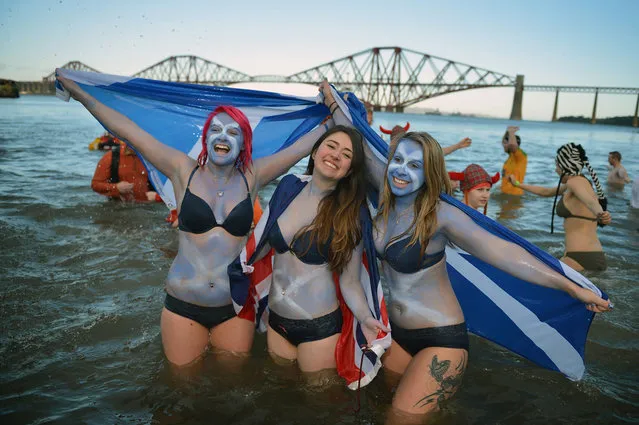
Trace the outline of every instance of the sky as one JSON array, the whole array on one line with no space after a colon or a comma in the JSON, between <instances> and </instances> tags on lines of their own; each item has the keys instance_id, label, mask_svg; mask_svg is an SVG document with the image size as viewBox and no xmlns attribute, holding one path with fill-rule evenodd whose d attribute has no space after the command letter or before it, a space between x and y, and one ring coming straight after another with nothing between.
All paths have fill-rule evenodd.
<instances>
[{"instance_id":1,"label":"sky","mask_svg":"<svg viewBox=\"0 0 639 425\"><path fill-rule=\"evenodd\" d=\"M525 84L639 87L639 0L586 1L454 1L324 1L320 2L288 1L245 1L49 0L0 0L0 77L21 81L38 80L70 61L78 60L102 72L129 76L172 55L195 55L251 75L289 75L372 47L397 46L510 75L524 74ZM415 105L422 108L508 118L510 114L514 88L472 90L433 98ZM524 92L523 119L550 120L554 102L554 93ZM599 95L597 111L599 117L634 114L637 95ZM559 115L591 115L595 95L561 93L559 103ZM317 89L307 85L263 84L239 86L299 95L313 96Z\"/></svg>"}]
</instances>

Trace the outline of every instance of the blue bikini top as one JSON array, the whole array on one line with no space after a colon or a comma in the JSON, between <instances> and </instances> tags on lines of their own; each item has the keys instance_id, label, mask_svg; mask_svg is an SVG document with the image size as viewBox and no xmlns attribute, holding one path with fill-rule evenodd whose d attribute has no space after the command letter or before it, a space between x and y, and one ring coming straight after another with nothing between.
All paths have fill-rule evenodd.
<instances>
[{"instance_id":1,"label":"blue bikini top","mask_svg":"<svg viewBox=\"0 0 639 425\"><path fill-rule=\"evenodd\" d=\"M277 220L273 225L268 235L268 242L279 254L290 251L301 261L306 264L320 265L328 262L329 254L328 252L331 240L321 246L315 241L311 241L311 231L306 231L299 237L293 241L293 244L290 248L284 239L279 226Z\"/></svg>"},{"instance_id":2,"label":"blue bikini top","mask_svg":"<svg viewBox=\"0 0 639 425\"><path fill-rule=\"evenodd\" d=\"M445 255L445 251L443 250L437 253L430 255L425 254L420 259L421 249L421 245L418 243L408 246L411 237L407 237L394 242L387 246L380 258L388 263L392 269L398 272L407 274L414 273L420 270L426 269L438 263Z\"/></svg>"},{"instance_id":3,"label":"blue bikini top","mask_svg":"<svg viewBox=\"0 0 639 425\"><path fill-rule=\"evenodd\" d=\"M190 175L178 217L178 228L183 231L196 234L202 234L216 227L221 227L230 234L237 237L245 236L250 232L253 219L253 205L251 201L250 194L233 208L222 224L218 224L214 214L208 203L201 198L191 192L189 188L192 178L198 167L197 165ZM246 185L248 191L249 189L246 177L239 171Z\"/></svg>"}]
</instances>

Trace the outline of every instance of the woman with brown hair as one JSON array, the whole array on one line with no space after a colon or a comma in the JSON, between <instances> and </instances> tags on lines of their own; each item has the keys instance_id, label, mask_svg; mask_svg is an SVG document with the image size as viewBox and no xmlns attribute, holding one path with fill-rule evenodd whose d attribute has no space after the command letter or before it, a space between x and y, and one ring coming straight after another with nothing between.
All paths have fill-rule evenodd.
<instances>
[{"instance_id":1,"label":"woman with brown hair","mask_svg":"<svg viewBox=\"0 0 639 425\"><path fill-rule=\"evenodd\" d=\"M296 360L301 370L308 373L336 368L335 351L337 342L342 330L343 319L338 299L339 291L349 308L360 323L368 341L373 341L380 330L386 332L390 331L371 314L361 283L360 270L363 246L361 215L366 208L365 191L365 161L361 136L357 130L343 126L335 126L316 141L312 150L305 176L288 175L284 177L273 195L263 218L264 233L249 264L254 264L274 249L272 281L268 297L269 311L267 334L268 350L275 359Z\"/></svg>"}]
</instances>

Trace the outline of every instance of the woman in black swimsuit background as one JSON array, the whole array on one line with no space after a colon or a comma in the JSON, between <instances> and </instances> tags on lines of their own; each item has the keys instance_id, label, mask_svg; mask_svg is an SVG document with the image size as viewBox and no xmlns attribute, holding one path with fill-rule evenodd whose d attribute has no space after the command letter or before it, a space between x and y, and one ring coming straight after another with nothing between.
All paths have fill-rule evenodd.
<instances>
[{"instance_id":1,"label":"woman in black swimsuit background","mask_svg":"<svg viewBox=\"0 0 639 425\"><path fill-rule=\"evenodd\" d=\"M186 366L198 360L210 346L223 352L248 353L252 345L254 330L253 322L236 317L232 304L229 275L242 274L238 258L251 227L254 201L259 189L282 174L310 152L315 141L329 128L326 124L302 137L288 148L271 156L252 161L251 150L252 133L248 121L242 112L232 107L219 107L209 115L202 134L202 151L197 161L187 155L160 142L122 114L102 104L83 90L75 82L59 76L58 81L95 117L118 137L130 144L146 159L171 180L176 197L180 229L178 253L171 266L166 282L167 295L161 317L161 332L164 351L170 363L176 366Z\"/></svg>"},{"instance_id":2,"label":"woman in black swimsuit background","mask_svg":"<svg viewBox=\"0 0 639 425\"><path fill-rule=\"evenodd\" d=\"M564 219L565 243L565 254L560 260L570 266L577 271L586 270L592 270L601 271L607 268L606 259L600 242L597 235L597 224L606 225L611 223L612 219L610 213L605 210L606 203L604 193L595 172L590 165L584 149L580 145L569 143L558 148L556 159L556 171L560 178L560 182L558 188L550 188L520 183L515 180L513 176L508 177L512 184L528 192L541 196L548 197L562 195L556 205L556 212L558 216ZM595 187L596 193L591 183L582 173L584 168L589 171Z\"/></svg>"}]
</instances>

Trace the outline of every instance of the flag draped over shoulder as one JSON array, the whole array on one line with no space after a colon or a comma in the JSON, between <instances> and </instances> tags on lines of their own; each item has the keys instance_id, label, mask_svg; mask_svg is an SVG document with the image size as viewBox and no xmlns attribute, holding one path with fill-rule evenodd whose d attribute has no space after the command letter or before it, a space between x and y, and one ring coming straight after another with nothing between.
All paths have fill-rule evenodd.
<instances>
[{"instance_id":1,"label":"flag draped over shoulder","mask_svg":"<svg viewBox=\"0 0 639 425\"><path fill-rule=\"evenodd\" d=\"M594 315L581 302L558 290L552 289L521 280L486 263L458 248L446 247L447 270L454 290L462 308L469 331L492 341L546 368L560 372L573 380L580 380L585 372L584 351L587 334ZM521 246L538 260L583 288L587 288L598 295L607 298L594 284L576 271L498 223L451 197L442 193L440 200L458 208L471 218L476 224L497 237ZM333 95L351 122L364 136L373 153L382 161L386 162L389 147L366 122L365 112L360 102L352 94L345 98L335 91ZM373 206L378 202L372 199Z\"/></svg>"},{"instance_id":2,"label":"flag draped over shoulder","mask_svg":"<svg viewBox=\"0 0 639 425\"><path fill-rule=\"evenodd\" d=\"M128 117L144 130L162 143L183 152L195 160L200 153L202 129L207 117L218 105L229 105L239 108L247 117L253 131L253 159L269 156L289 146L296 140L319 124L329 113L328 109L314 98L306 98L252 90L169 82L88 72L59 69L60 75L74 81L84 90L100 102ZM151 164L141 157L148 171L149 179L160 196L170 209L177 208L171 182ZM64 97L65 93L60 85L56 84L57 96Z\"/></svg>"},{"instance_id":3,"label":"flag draped over shoulder","mask_svg":"<svg viewBox=\"0 0 639 425\"><path fill-rule=\"evenodd\" d=\"M251 284L247 301L238 315L249 320L256 320L264 330L265 313L272 274L273 256L272 248L260 261L254 261L265 246L268 234L279 217L311 179L310 176L287 175L280 182L253 233L250 237L246 249L242 252L241 260L249 263ZM378 338L372 345L372 349L363 353L360 347L367 344L361 326L347 306L341 294L338 275L334 273L333 277L343 318L342 332L337 344L335 353L338 373L346 380L349 388L356 389L358 385L364 386L371 382L381 366L380 356L390 346L391 340L390 335L380 331ZM362 287L370 310L374 317L388 327L389 322L377 267L375 250L372 234L372 223L367 208L363 207L360 216L364 245L360 273Z\"/></svg>"}]
</instances>

